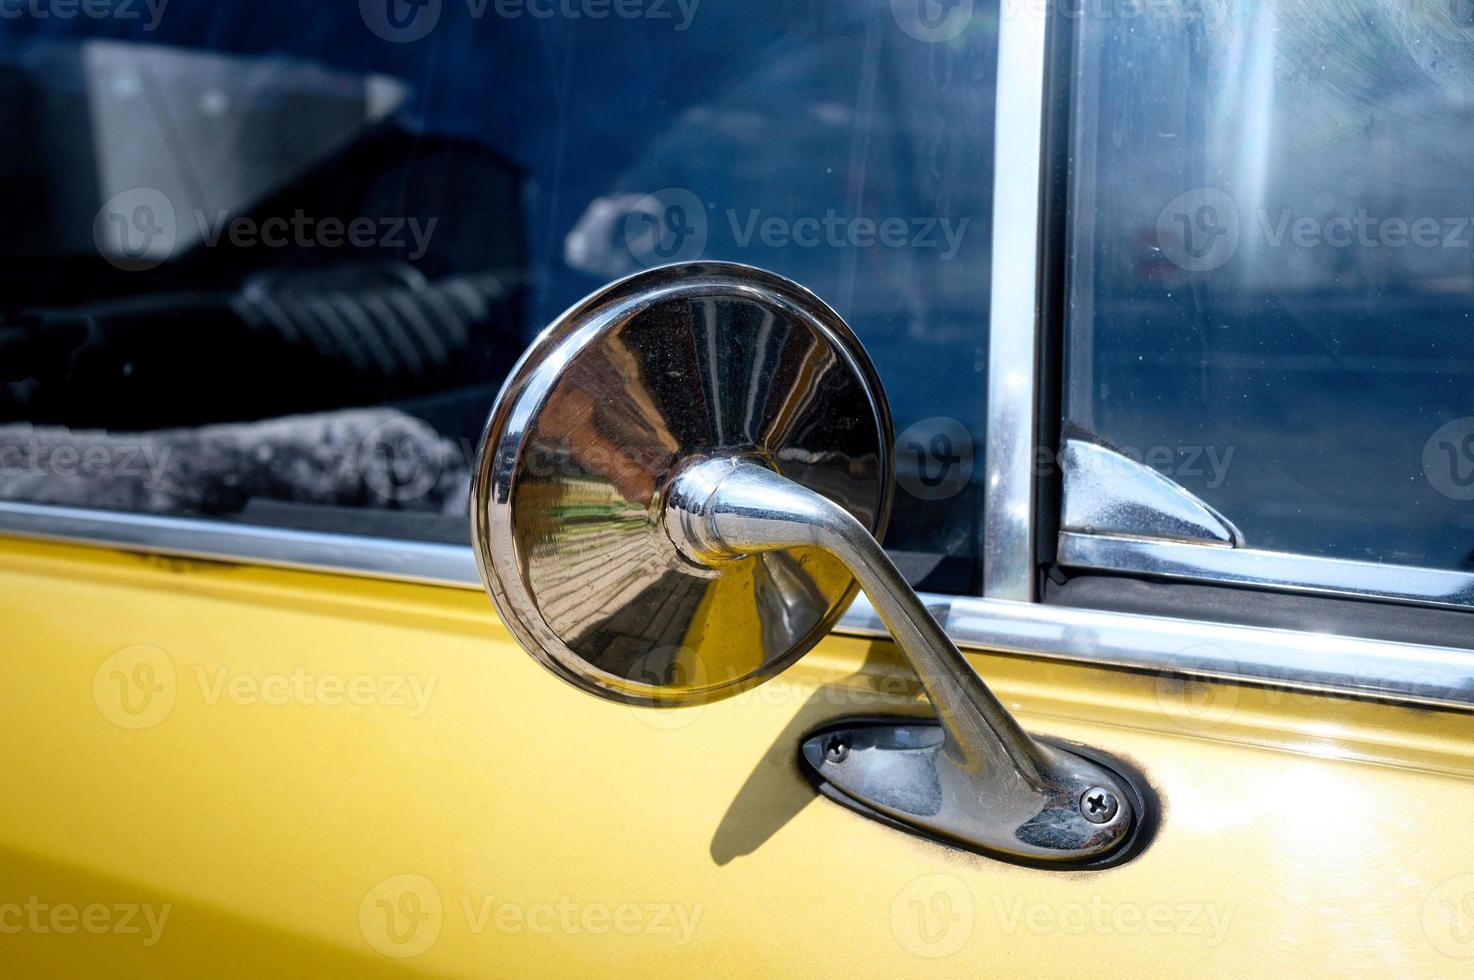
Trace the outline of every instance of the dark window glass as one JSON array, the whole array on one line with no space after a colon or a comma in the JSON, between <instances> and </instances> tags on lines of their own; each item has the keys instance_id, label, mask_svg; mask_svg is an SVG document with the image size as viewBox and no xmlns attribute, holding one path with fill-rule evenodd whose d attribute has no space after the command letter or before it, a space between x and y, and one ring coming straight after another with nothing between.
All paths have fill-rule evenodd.
<instances>
[{"instance_id":1,"label":"dark window glass","mask_svg":"<svg viewBox=\"0 0 1474 980\"><path fill-rule=\"evenodd\" d=\"M968 3L751 4L742 0L371 0L328 4L257 0L83 5L94 13L58 16L79 5L37 0L0 21L1 140L0 299L0 498L462 541L469 458L499 383L532 336L571 302L616 277L669 261L702 257L743 261L789 275L825 298L851 322L879 365L898 425L901 486L889 541L927 587L967 591L975 581L987 323L996 12Z\"/></svg>"},{"instance_id":2,"label":"dark window glass","mask_svg":"<svg viewBox=\"0 0 1474 980\"><path fill-rule=\"evenodd\" d=\"M1474 72L1474 8L1462 0L1266 0L1257 3L1107 4L1085 11L1078 22L1072 159L1067 414L1072 421L1144 459L1234 520L1254 548L1454 569L1474 567Z\"/></svg>"}]
</instances>

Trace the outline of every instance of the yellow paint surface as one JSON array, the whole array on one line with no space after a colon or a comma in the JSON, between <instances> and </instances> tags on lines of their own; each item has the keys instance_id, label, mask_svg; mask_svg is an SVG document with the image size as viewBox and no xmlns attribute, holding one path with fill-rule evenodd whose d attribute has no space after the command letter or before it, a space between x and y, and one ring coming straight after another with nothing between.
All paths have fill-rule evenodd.
<instances>
[{"instance_id":1,"label":"yellow paint surface","mask_svg":"<svg viewBox=\"0 0 1474 980\"><path fill-rule=\"evenodd\" d=\"M783 676L730 702L670 712L612 706L563 686L516 647L477 592L10 541L0 543L0 976L803 976L1139 976L1465 974L1474 969L1474 721L1467 715L991 655L970 659L1031 730L1096 745L1145 769L1166 806L1155 844L1129 865L1094 873L1053 873L1010 866L906 836L815 797L794 763L800 736L834 717L926 708L888 644L834 637Z\"/></svg>"}]
</instances>

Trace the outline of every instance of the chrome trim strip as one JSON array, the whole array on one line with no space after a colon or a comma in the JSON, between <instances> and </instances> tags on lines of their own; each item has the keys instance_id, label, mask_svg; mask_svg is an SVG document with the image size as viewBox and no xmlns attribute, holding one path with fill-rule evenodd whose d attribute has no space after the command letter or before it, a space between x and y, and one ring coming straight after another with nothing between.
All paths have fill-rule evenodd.
<instances>
[{"instance_id":1,"label":"chrome trim strip","mask_svg":"<svg viewBox=\"0 0 1474 980\"><path fill-rule=\"evenodd\" d=\"M359 536L308 532L218 521L28 504L0 500L0 533L27 538L108 546L125 551L154 553L224 562L244 562L296 569L322 570L423 583L482 587L470 547Z\"/></svg>"},{"instance_id":2,"label":"chrome trim strip","mask_svg":"<svg viewBox=\"0 0 1474 980\"><path fill-rule=\"evenodd\" d=\"M1172 676L1207 676L1275 687L1334 692L1474 710L1474 651L1266 628L991 599L938 598L935 611L954 640L962 647L1149 671ZM884 636L884 627L863 602L857 602L841 627L864 636Z\"/></svg>"},{"instance_id":3,"label":"chrome trim strip","mask_svg":"<svg viewBox=\"0 0 1474 980\"><path fill-rule=\"evenodd\" d=\"M1423 605L1467 609L1474 604L1474 574L1456 571L1325 558L1243 548L1235 549L1157 540L1064 532L1059 535L1058 561L1062 566L1157 576L1175 579L1258 586L1275 590L1388 600Z\"/></svg>"},{"instance_id":4,"label":"chrome trim strip","mask_svg":"<svg viewBox=\"0 0 1474 980\"><path fill-rule=\"evenodd\" d=\"M1036 413L1040 211L1047 19L1031 9L1005 7L999 24L991 288L985 453L985 493L982 584L984 596L1031 601L1035 596L1035 540L1033 463Z\"/></svg>"},{"instance_id":5,"label":"chrome trim strip","mask_svg":"<svg viewBox=\"0 0 1474 980\"><path fill-rule=\"evenodd\" d=\"M921 597L960 647L1182 675L1227 678L1278 686L1373 696L1474 710L1474 651L993 599L925 595ZM249 562L290 568L476 589L482 588L470 547L291 531L200 520L0 502L0 534L229 562ZM845 615L836 632L869 637L889 635L863 594Z\"/></svg>"}]
</instances>

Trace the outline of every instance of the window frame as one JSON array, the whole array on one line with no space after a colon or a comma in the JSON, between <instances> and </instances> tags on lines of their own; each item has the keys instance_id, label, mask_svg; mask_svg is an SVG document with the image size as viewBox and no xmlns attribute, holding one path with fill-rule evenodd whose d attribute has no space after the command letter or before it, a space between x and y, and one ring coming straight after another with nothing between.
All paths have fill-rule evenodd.
<instances>
[{"instance_id":1,"label":"window frame","mask_svg":"<svg viewBox=\"0 0 1474 980\"><path fill-rule=\"evenodd\" d=\"M1078 572L1260 590L1273 601L1276 595L1322 596L1474 613L1474 573L1435 567L1328 557L1242 546L1227 548L1184 541L1155 540L1116 533L1094 533L1059 527L1057 521L1050 527L1047 548L1040 542L1040 563ZM1044 367L1060 394L1043 401L1062 424L1063 391L1067 390L1062 351L1066 332L1063 303L1067 302L1063 245L1075 207L1094 207L1094 201L1073 201L1067 165L1077 154L1067 123L1045 149L1044 157L1057 162L1053 185L1043 185L1041 207L1048 211L1047 224L1062 247L1051 259L1060 262L1056 304L1041 322L1041 335L1056 344ZM1057 91L1055 114L1066 120L1079 78L1074 18L1057 16L1051 26L1052 62L1049 76ZM1065 476L1054 469L1044 490L1057 518ZM1040 446L1055 446L1059 441L1057 437L1039 440ZM1474 623L1471 619L1469 648L1474 650ZM1047 210L1050 198L1060 203L1055 210Z\"/></svg>"},{"instance_id":2,"label":"window frame","mask_svg":"<svg viewBox=\"0 0 1474 980\"><path fill-rule=\"evenodd\" d=\"M1067 138L1072 20L1052 6L1044 17L1035 5L1001 5L995 127L1010 138L995 141L993 245L984 485L982 596L922 595L960 648L1152 672L1163 676L1211 678L1467 710L1474 709L1474 654L1456 647L1061 604L1040 599L1041 570L1056 561L1060 474L1037 472L1036 449L1057 442L1058 423L1044 407L1060 405L1060 235L1066 212L1061 138ZM0 535L124 550L479 590L482 586L470 546L302 531L199 519L166 517L0 501ZM835 632L866 637L889 635L863 594L842 619Z\"/></svg>"}]
</instances>

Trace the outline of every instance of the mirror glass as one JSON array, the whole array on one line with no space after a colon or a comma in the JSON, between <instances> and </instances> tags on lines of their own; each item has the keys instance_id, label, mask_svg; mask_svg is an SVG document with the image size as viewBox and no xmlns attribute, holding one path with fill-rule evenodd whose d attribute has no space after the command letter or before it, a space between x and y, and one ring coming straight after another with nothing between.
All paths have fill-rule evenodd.
<instances>
[{"instance_id":1,"label":"mirror glass","mask_svg":"<svg viewBox=\"0 0 1474 980\"><path fill-rule=\"evenodd\" d=\"M568 310L529 349L498 398L483 438L472 495L473 535L482 576L506 624L542 663L583 690L626 703L664 705L701 703L740 692L788 666L828 631L858 591L852 577L837 560L812 548L766 553L702 568L679 553L662 526L663 495L674 473L695 461L742 454L844 506L875 535L882 535L891 500L890 420L870 359L841 318L814 295L782 277L729 263L690 263L649 270L600 290Z\"/></svg>"}]
</instances>

